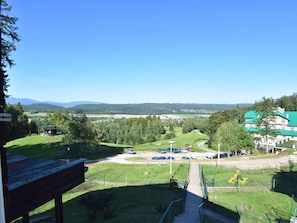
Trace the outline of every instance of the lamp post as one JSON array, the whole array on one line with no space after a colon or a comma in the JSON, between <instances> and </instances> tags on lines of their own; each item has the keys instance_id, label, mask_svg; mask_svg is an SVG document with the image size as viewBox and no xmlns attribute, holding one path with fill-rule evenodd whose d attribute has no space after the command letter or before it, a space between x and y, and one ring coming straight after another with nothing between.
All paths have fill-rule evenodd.
<instances>
[{"instance_id":1,"label":"lamp post","mask_svg":"<svg viewBox=\"0 0 297 223\"><path fill-rule=\"evenodd\" d=\"M217 165L219 169L220 161L220 144L218 144L218 157L217 158L218 160L217 163L218 161Z\"/></svg>"},{"instance_id":2,"label":"lamp post","mask_svg":"<svg viewBox=\"0 0 297 223\"><path fill-rule=\"evenodd\" d=\"M172 140L169 141L170 145L170 172L169 177L170 183L173 177L172 174L172 144L175 142Z\"/></svg>"}]
</instances>

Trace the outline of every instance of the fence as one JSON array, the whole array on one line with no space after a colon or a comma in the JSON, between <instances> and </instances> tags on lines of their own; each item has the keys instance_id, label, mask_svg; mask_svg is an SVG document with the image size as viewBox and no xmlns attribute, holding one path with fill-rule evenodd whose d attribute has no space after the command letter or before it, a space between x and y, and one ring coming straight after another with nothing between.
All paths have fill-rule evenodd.
<instances>
[{"instance_id":1,"label":"fence","mask_svg":"<svg viewBox=\"0 0 297 223\"><path fill-rule=\"evenodd\" d=\"M273 211L277 210L273 205L271 213L266 219L278 219L280 223L281 221L292 222L297 223L297 210L293 193L294 194L296 191L296 181L297 179L296 172L290 170L288 166L284 165L278 165L280 167L256 169L241 169L240 172L241 175L237 176L237 180L234 184L230 179L234 177L237 172L237 168L230 168L224 167L218 168L214 166L203 166L199 167L200 177L203 195L204 198L208 198L208 193L217 192L215 191L224 192L269 192L273 191L289 195L292 195L291 206L287 210L283 208L281 214L279 212L275 214ZM237 212L239 218L239 222L241 222L241 218L246 219L252 211L249 206L241 202L240 207L238 207ZM215 210L213 207L213 203L211 202L204 202L205 207L211 210ZM248 180L242 183L241 179L245 179L244 178Z\"/></svg>"},{"instance_id":2,"label":"fence","mask_svg":"<svg viewBox=\"0 0 297 223\"><path fill-rule=\"evenodd\" d=\"M171 202L167 208L159 222L160 223L169 223L173 222L173 221L175 217L176 216L182 213L183 213L184 209L184 199L179 199Z\"/></svg>"},{"instance_id":3,"label":"fence","mask_svg":"<svg viewBox=\"0 0 297 223\"><path fill-rule=\"evenodd\" d=\"M178 183L178 187L183 189L183 197L180 199L175 200L171 202L162 216L159 222L160 223L169 223L173 222L174 218L178 215L184 212L186 196L187 192L187 188L189 181L189 179L185 179L187 180ZM191 169L187 169L189 174L189 170ZM190 166L188 167L190 168Z\"/></svg>"},{"instance_id":4,"label":"fence","mask_svg":"<svg viewBox=\"0 0 297 223\"><path fill-rule=\"evenodd\" d=\"M208 192L206 179L204 175L203 168L199 165L198 164L199 174L201 185L202 192L203 198L204 200L208 200Z\"/></svg>"}]
</instances>

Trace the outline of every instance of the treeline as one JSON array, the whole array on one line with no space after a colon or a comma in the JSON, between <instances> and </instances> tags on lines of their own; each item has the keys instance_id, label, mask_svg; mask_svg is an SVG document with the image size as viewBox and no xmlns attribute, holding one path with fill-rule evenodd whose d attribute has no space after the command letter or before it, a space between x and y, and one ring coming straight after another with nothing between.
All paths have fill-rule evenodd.
<instances>
[{"instance_id":1,"label":"treeline","mask_svg":"<svg viewBox=\"0 0 297 223\"><path fill-rule=\"evenodd\" d=\"M223 139L223 135L232 137L232 143L238 145L239 141L239 138L246 136L247 132L243 131L240 130L244 129L244 115L250 108L246 108L236 107L235 109L229 110L218 111L212 114L211 115L208 119L206 123L205 129L205 133L209 136L208 146L211 148L215 148L217 146L218 142L219 141ZM233 136L239 134L239 133L243 134L243 135L237 137L238 142ZM218 136L218 130L222 127ZM220 133L223 132L223 134ZM246 141L245 144L247 144ZM229 132L227 131L230 130Z\"/></svg>"},{"instance_id":2,"label":"treeline","mask_svg":"<svg viewBox=\"0 0 297 223\"><path fill-rule=\"evenodd\" d=\"M59 128L60 132L64 134L68 134L68 139L79 142L91 142L94 137L98 143L100 141L122 144L139 144L159 140L164 133L166 138L171 138L175 137L173 129L177 126L182 127L183 134L193 130L198 129L209 136L209 148L214 147L222 138L227 133L235 134L240 133L237 137L242 138L247 138L242 129L238 129L236 125L243 126L244 122L244 114L249 110L255 109L257 102L250 107L242 106L244 107L237 106L231 108L214 111L209 118L200 120L191 118L183 120L182 122L173 120L164 122L156 115L150 115L144 118L117 119L110 121L100 122L95 124L88 119L83 112L79 112L71 113L66 110L55 112L49 111L47 117L35 117L35 119L29 118L25 115L23 107L19 103L15 105L6 105L4 112L12 114L12 121L6 123L7 128L6 135L8 140L24 136L31 133L38 133L53 127ZM289 111L297 111L297 93L290 96L284 96L278 99L274 100L276 106L282 107ZM186 109L194 108L196 105L186 104L178 104L172 105L166 104L177 113L181 112L176 106L181 106L180 108ZM159 105L159 110L162 114L162 104L146 104L146 106L155 106ZM122 111L131 112L129 105L122 107ZM134 105L135 107L140 106L134 112L140 113L141 105ZM244 140L241 145L248 145L247 140ZM111 109L120 108L116 106ZM232 139L235 143L237 139ZM220 127L219 135L217 134Z\"/></svg>"},{"instance_id":3,"label":"treeline","mask_svg":"<svg viewBox=\"0 0 297 223\"><path fill-rule=\"evenodd\" d=\"M9 104L4 107L4 112L7 113L11 114L11 121L5 123L6 127L6 140L10 140L25 136L31 133L37 133L38 131L38 127L35 121L34 120L30 120L26 114L25 114L21 104L17 103L19 104L11 105Z\"/></svg>"},{"instance_id":4,"label":"treeline","mask_svg":"<svg viewBox=\"0 0 297 223\"><path fill-rule=\"evenodd\" d=\"M222 151L227 151L236 153L241 148L253 148L252 138L249 133L245 131L244 124L244 114L249 110L254 110L259 111L259 107L262 107L262 110L270 108L271 110L269 114L277 107L281 107L288 111L297 111L297 93L292 94L294 95L288 96L284 96L278 99L267 98L263 97L262 100L256 102L250 107L245 108L239 107L229 110L224 110L215 112L211 114L206 123L205 128L205 133L209 136L208 147L216 149L220 143ZM272 104L269 106L266 104Z\"/></svg>"},{"instance_id":5,"label":"treeline","mask_svg":"<svg viewBox=\"0 0 297 223\"><path fill-rule=\"evenodd\" d=\"M96 124L99 130L103 134L102 141L107 142L119 144L128 144L132 145L145 143L152 142L156 141L160 139L162 134L166 133L164 123L159 117L155 116L147 116L146 118L141 117L141 118L118 119L111 121L107 122L103 122Z\"/></svg>"},{"instance_id":6,"label":"treeline","mask_svg":"<svg viewBox=\"0 0 297 223\"><path fill-rule=\"evenodd\" d=\"M238 105L234 104L198 104L168 103L154 103L132 104L84 104L66 108L64 107L54 105L37 103L30 105L23 105L24 111L33 113L44 112L49 112L47 111L55 112L66 111L71 113L100 114L120 114L143 115L150 115L173 114L198 114L196 113L205 114L210 114L218 110L232 109ZM248 107L252 104L241 104L238 106L244 107Z\"/></svg>"},{"instance_id":7,"label":"treeline","mask_svg":"<svg viewBox=\"0 0 297 223\"><path fill-rule=\"evenodd\" d=\"M289 96L282 96L281 98L277 99L276 100L276 104L280 107L284 108L287 111L297 111L297 93L295 93Z\"/></svg>"}]
</instances>

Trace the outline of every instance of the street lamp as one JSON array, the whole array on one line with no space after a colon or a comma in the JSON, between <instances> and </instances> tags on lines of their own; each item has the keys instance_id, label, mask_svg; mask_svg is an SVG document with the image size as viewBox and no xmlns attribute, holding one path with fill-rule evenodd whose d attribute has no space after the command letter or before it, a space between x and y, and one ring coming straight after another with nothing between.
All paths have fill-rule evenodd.
<instances>
[{"instance_id":1,"label":"street lamp","mask_svg":"<svg viewBox=\"0 0 297 223\"><path fill-rule=\"evenodd\" d=\"M172 177L173 179L172 172L172 144L175 142L173 140L169 140L170 146L170 171L169 178L171 183Z\"/></svg>"}]
</instances>

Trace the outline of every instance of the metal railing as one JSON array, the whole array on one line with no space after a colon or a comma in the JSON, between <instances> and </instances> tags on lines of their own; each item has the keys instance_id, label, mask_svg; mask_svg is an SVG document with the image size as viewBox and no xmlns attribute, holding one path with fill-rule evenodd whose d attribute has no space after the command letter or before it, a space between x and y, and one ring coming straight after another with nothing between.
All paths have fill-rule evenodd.
<instances>
[{"instance_id":1,"label":"metal railing","mask_svg":"<svg viewBox=\"0 0 297 223\"><path fill-rule=\"evenodd\" d=\"M201 186L203 197L204 200L208 200L208 191L206 181L202 167L199 165L198 164L199 174Z\"/></svg>"},{"instance_id":2,"label":"metal railing","mask_svg":"<svg viewBox=\"0 0 297 223\"><path fill-rule=\"evenodd\" d=\"M159 222L160 223L172 223L175 217L176 216L182 213L183 213L184 209L184 201L183 199L180 199L172 201L171 202L167 208Z\"/></svg>"}]
</instances>

